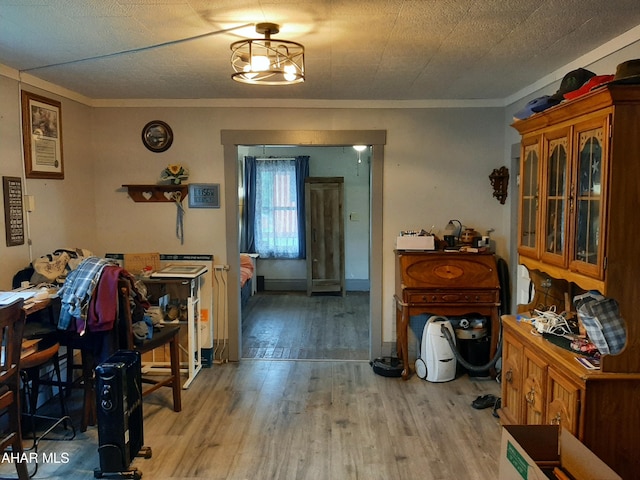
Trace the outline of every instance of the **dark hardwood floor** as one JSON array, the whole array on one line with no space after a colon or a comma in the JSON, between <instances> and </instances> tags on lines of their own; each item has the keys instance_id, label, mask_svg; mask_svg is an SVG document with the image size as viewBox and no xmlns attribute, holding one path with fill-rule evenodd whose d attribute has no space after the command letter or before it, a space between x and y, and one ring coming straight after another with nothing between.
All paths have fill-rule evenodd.
<instances>
[{"instance_id":1,"label":"dark hardwood floor","mask_svg":"<svg viewBox=\"0 0 640 480\"><path fill-rule=\"evenodd\" d=\"M345 297L328 294L307 296L305 292L261 292L250 298L242 313L242 358L288 359L351 360L369 360L369 292L348 292Z\"/></svg>"}]
</instances>

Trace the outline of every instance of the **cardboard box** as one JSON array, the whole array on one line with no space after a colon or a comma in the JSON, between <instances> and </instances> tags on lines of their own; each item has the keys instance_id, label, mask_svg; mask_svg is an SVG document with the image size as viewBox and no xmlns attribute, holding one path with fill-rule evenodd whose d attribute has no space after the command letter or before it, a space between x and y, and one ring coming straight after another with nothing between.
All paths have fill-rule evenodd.
<instances>
[{"instance_id":1,"label":"cardboard box","mask_svg":"<svg viewBox=\"0 0 640 480\"><path fill-rule=\"evenodd\" d=\"M557 466L576 480L623 480L617 474L568 431L556 425L504 425L502 434L499 467L499 480L544 480L563 477L557 477L551 472Z\"/></svg>"},{"instance_id":2,"label":"cardboard box","mask_svg":"<svg viewBox=\"0 0 640 480\"><path fill-rule=\"evenodd\" d=\"M146 269L153 271L159 270L161 265L160 262L160 254L156 252L150 253L125 253L123 267L133 275L138 275Z\"/></svg>"},{"instance_id":3,"label":"cardboard box","mask_svg":"<svg viewBox=\"0 0 640 480\"><path fill-rule=\"evenodd\" d=\"M396 240L396 250L435 250L435 237L432 235L425 235L421 236L415 235L405 235L401 236L398 236Z\"/></svg>"}]
</instances>

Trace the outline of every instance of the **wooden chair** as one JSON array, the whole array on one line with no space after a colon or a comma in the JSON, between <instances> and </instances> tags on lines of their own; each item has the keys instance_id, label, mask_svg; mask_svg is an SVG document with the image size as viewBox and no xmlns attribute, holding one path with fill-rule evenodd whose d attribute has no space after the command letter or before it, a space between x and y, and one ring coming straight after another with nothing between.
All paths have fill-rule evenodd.
<instances>
[{"instance_id":1,"label":"wooden chair","mask_svg":"<svg viewBox=\"0 0 640 480\"><path fill-rule=\"evenodd\" d=\"M173 388L173 408L175 412L180 412L182 408L181 403L180 360L178 336L180 329L178 325L166 325L159 331L154 331L152 339L139 343L134 342L132 313L130 302L130 295L131 287L129 281L120 278L118 285L119 316L113 331L108 333L115 336L115 343L118 349L139 351L141 355L152 350L168 345L170 356L170 367L168 375L148 375L142 377L142 383L153 385L143 390L142 397L147 396L163 386ZM80 431L85 432L88 425L94 425L97 420L94 370L97 365L97 361L91 348L84 348L76 344L73 348L80 348L82 353L83 383L84 389L83 412Z\"/></svg>"},{"instance_id":2,"label":"wooden chair","mask_svg":"<svg viewBox=\"0 0 640 480\"><path fill-rule=\"evenodd\" d=\"M2 353L0 361L0 411L8 413L8 428L0 438L0 450L5 451L7 447L11 446L11 455L19 460L15 462L19 480L27 480L29 476L24 458L24 452L22 444L21 425L20 390L20 362L23 331L25 320L25 312L22 307L24 300L18 300L8 305L0 308L0 343L2 347Z\"/></svg>"},{"instance_id":3,"label":"wooden chair","mask_svg":"<svg viewBox=\"0 0 640 480\"><path fill-rule=\"evenodd\" d=\"M170 372L168 376L150 375L142 376L142 382L153 385L142 392L143 397L164 386L172 388L173 392L173 405L175 413L181 411L180 361L179 354L179 333L180 327L176 325L164 324L161 330L154 331L151 339L147 339L140 343L134 341L133 324L129 298L130 298L130 286L127 280L119 280L118 285L120 300L120 319L121 323L119 327L121 336L120 344L122 348L139 351L141 355L161 347L168 345L170 357Z\"/></svg>"}]
</instances>

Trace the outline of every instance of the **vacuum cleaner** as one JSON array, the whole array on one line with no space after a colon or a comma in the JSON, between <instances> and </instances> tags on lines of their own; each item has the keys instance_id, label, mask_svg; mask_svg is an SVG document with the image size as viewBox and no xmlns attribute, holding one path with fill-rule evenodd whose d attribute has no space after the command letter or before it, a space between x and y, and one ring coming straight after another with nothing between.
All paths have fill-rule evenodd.
<instances>
[{"instance_id":1,"label":"vacuum cleaner","mask_svg":"<svg viewBox=\"0 0 640 480\"><path fill-rule=\"evenodd\" d=\"M415 368L417 375L421 378L431 382L446 382L455 379L457 366L455 353L455 340L453 328L450 322L446 317L438 316L433 316L426 322L423 332L420 351L421 355L415 362ZM450 348L449 344L444 334L444 330L448 331L454 340L454 347Z\"/></svg>"},{"instance_id":2,"label":"vacuum cleaner","mask_svg":"<svg viewBox=\"0 0 640 480\"><path fill-rule=\"evenodd\" d=\"M479 366L467 362L457 350L454 330L448 318L443 316L431 316L425 325L423 332L419 358L415 361L415 370L419 378L432 382L446 382L455 379L458 362L469 371L478 372L483 372L494 367L501 355L502 349L501 332L495 355L487 364Z\"/></svg>"}]
</instances>

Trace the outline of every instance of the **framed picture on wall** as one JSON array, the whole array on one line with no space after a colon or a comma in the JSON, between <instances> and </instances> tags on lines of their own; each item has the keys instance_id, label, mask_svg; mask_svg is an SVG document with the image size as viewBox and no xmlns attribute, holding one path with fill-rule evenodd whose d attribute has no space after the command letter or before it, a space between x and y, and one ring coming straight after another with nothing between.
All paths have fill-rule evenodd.
<instances>
[{"instance_id":1,"label":"framed picture on wall","mask_svg":"<svg viewBox=\"0 0 640 480\"><path fill-rule=\"evenodd\" d=\"M24 245L25 241L25 233L23 211L22 178L17 177L2 176L5 220L6 244L8 246Z\"/></svg>"},{"instance_id":2,"label":"framed picture on wall","mask_svg":"<svg viewBox=\"0 0 640 480\"><path fill-rule=\"evenodd\" d=\"M220 208L220 198L219 194L220 184L199 184L193 183L189 185L189 192L188 196L189 200L189 208Z\"/></svg>"},{"instance_id":3,"label":"framed picture on wall","mask_svg":"<svg viewBox=\"0 0 640 480\"><path fill-rule=\"evenodd\" d=\"M22 91L22 128L24 148L25 174L27 178L56 179L64 179L62 139L61 103L26 91Z\"/></svg>"}]
</instances>

